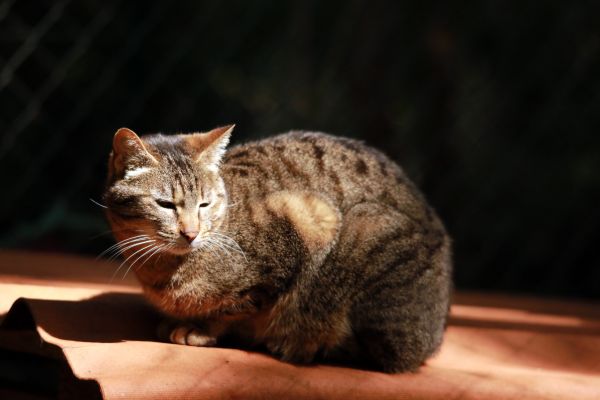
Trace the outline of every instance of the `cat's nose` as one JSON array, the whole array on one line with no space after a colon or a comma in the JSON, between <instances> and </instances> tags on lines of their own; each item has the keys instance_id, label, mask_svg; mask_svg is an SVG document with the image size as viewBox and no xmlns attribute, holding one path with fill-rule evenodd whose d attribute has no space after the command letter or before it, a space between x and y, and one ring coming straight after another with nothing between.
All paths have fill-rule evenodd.
<instances>
[{"instance_id":1,"label":"cat's nose","mask_svg":"<svg viewBox=\"0 0 600 400\"><path fill-rule=\"evenodd\" d=\"M198 231L180 231L181 235L189 242L187 243L192 243L194 239L198 236Z\"/></svg>"}]
</instances>

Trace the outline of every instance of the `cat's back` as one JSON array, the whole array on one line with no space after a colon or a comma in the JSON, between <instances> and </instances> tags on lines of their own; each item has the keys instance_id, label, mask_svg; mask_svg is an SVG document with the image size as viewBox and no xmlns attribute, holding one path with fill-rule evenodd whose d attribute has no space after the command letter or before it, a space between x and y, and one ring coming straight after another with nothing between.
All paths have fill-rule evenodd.
<instances>
[{"instance_id":1,"label":"cat's back","mask_svg":"<svg viewBox=\"0 0 600 400\"><path fill-rule=\"evenodd\" d=\"M223 166L224 177L231 190L244 197L262 196L281 190L298 190L318 193L337 205L342 211L362 202L377 202L413 214L425 213L424 202L421 195L399 166L381 152L356 140L317 132L293 131L287 133L233 147L226 154Z\"/></svg>"}]
</instances>

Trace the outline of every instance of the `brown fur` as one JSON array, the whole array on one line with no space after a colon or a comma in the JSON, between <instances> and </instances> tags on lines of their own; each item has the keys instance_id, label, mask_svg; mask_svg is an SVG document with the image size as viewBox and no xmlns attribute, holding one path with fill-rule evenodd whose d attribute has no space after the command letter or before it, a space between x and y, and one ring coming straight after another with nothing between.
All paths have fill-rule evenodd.
<instances>
[{"instance_id":1,"label":"brown fur","mask_svg":"<svg viewBox=\"0 0 600 400\"><path fill-rule=\"evenodd\" d=\"M230 335L250 343L263 345L286 361L309 362L317 358L363 365L387 371L414 370L440 346L448 309L451 284L450 241L438 217L400 168L381 153L354 140L307 132L294 132L234 147L223 155L232 127L223 127L204 134L138 137L125 128L117 131L109 164L109 178L104 198L109 208L107 214L123 253L142 284L148 299L164 312L189 324L174 327L169 335L173 342L209 346ZM199 235L190 245L182 236L190 232Z\"/></svg>"}]
</instances>

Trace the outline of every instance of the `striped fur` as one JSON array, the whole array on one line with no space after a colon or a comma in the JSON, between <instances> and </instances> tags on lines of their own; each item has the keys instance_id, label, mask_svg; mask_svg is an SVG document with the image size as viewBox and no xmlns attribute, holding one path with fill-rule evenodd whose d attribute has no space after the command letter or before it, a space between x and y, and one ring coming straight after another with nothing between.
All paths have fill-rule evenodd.
<instances>
[{"instance_id":1,"label":"striped fur","mask_svg":"<svg viewBox=\"0 0 600 400\"><path fill-rule=\"evenodd\" d=\"M127 129L117 132L109 164L109 178L104 198L116 239L128 243L148 237L154 247L163 246L133 266L149 300L165 313L186 323L174 327L168 336L176 343L207 344L229 336L247 344L262 345L282 359L298 363L319 360L349 363L390 372L415 370L440 346L448 310L451 287L451 243L441 222L400 168L380 152L353 140L310 132L293 132L231 148L221 157L232 127L224 127L205 134L138 137ZM186 229L198 235L191 244L181 238ZM123 251L126 258L140 249L134 243Z\"/></svg>"}]
</instances>

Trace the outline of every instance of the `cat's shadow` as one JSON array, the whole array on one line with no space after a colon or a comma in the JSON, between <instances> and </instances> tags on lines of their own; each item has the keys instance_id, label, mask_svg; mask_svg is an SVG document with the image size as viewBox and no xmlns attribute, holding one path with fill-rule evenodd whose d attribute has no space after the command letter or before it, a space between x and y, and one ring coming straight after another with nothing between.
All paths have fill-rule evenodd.
<instances>
[{"instance_id":1,"label":"cat's shadow","mask_svg":"<svg viewBox=\"0 0 600 400\"><path fill-rule=\"evenodd\" d=\"M102 294L83 300L76 301L35 299L18 299L1 323L1 329L30 330L41 329L59 340L105 343L127 341L159 341L157 334L157 327L164 317L147 303L141 294L116 292ZM575 333L598 333L598 325L587 326L585 319L577 326L567 326L510 321L506 322L463 318L451 315L448 326L464 326L536 332ZM218 347L247 347L234 342L224 341ZM252 349L261 352L262 349Z\"/></svg>"},{"instance_id":2,"label":"cat's shadow","mask_svg":"<svg viewBox=\"0 0 600 400\"><path fill-rule=\"evenodd\" d=\"M104 343L126 341L158 341L156 334L156 328L163 317L149 305L145 301L141 295L132 293L120 293L112 292L98 295L85 300L73 301L62 300L28 299L21 298L14 303L2 322L2 329L17 330L33 330L40 328L57 339L84 342L97 342Z\"/></svg>"}]
</instances>

